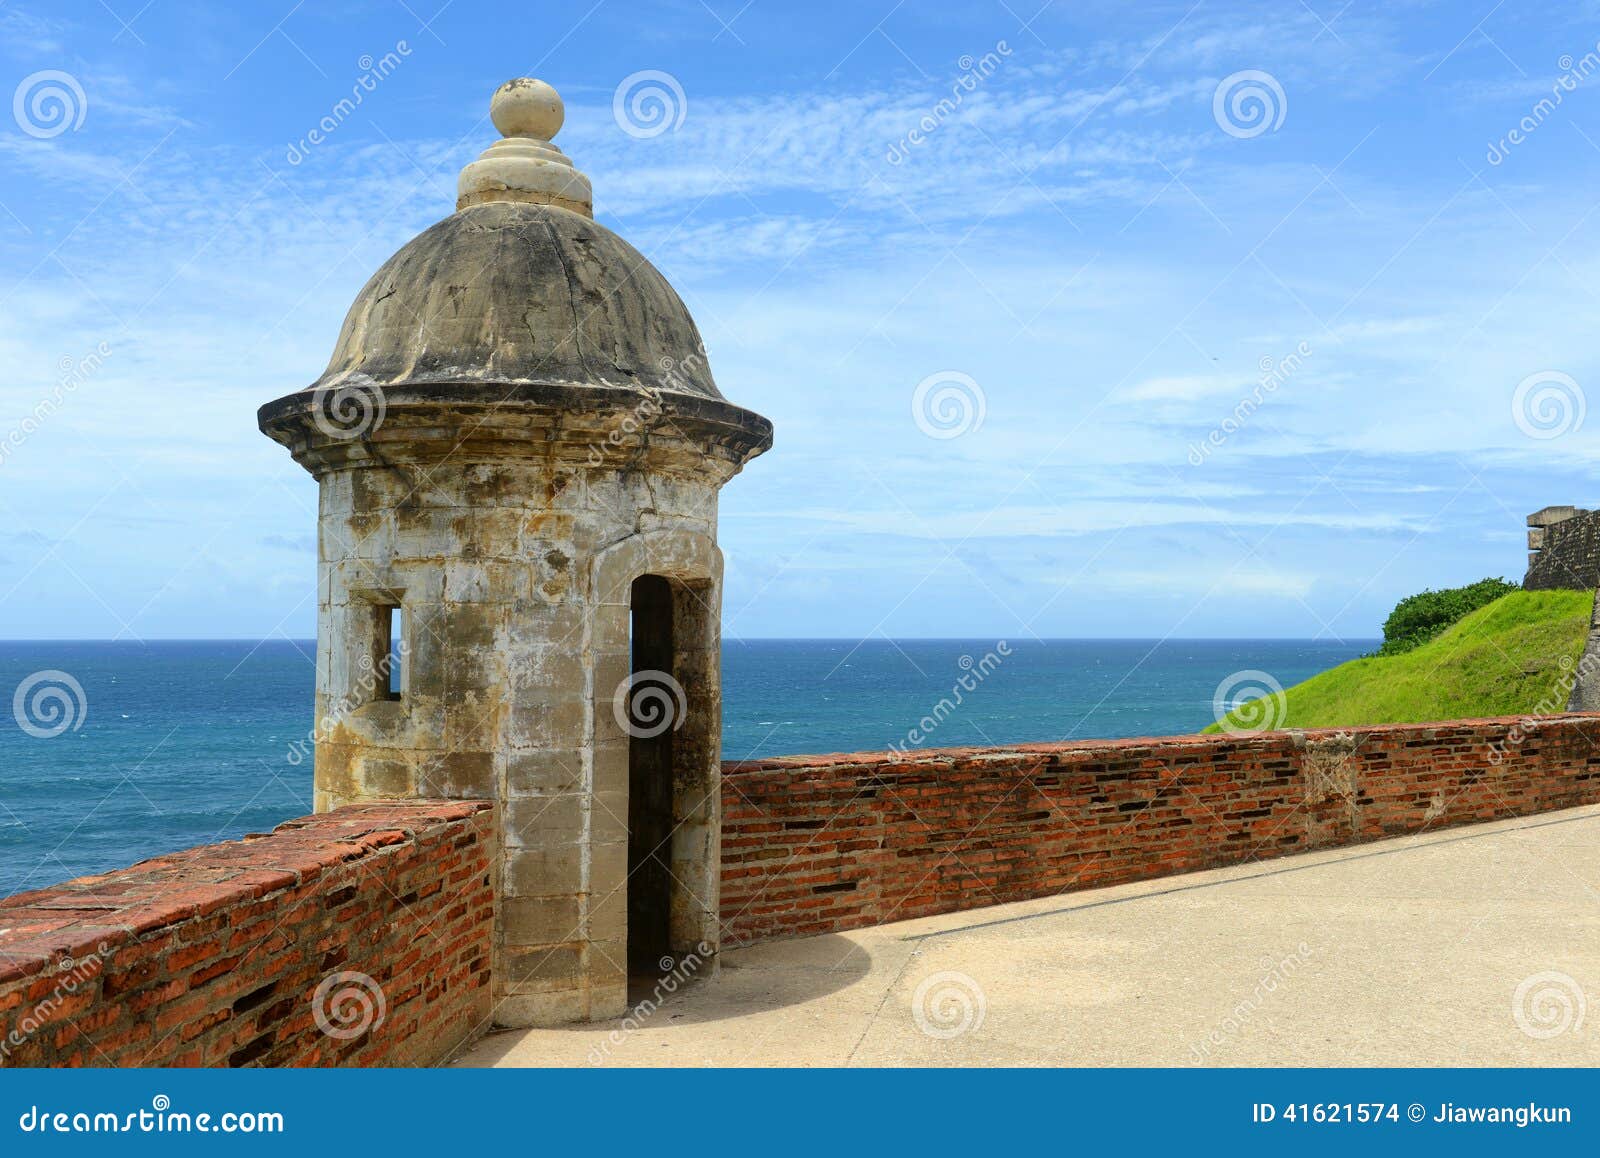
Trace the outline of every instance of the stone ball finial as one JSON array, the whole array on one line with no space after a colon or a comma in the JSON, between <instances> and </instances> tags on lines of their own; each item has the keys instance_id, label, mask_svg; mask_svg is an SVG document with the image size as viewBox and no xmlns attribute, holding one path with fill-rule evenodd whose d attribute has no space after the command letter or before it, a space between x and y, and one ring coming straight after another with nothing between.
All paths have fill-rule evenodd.
<instances>
[{"instance_id":1,"label":"stone ball finial","mask_svg":"<svg viewBox=\"0 0 1600 1158\"><path fill-rule=\"evenodd\" d=\"M593 218L592 195L589 179L571 165L571 161L551 140L564 124L564 104L555 89L541 80L517 77L501 85L490 98L490 117L502 137L463 170L458 181L457 211L478 205L499 202L543 203Z\"/></svg>"},{"instance_id":2,"label":"stone ball finial","mask_svg":"<svg viewBox=\"0 0 1600 1158\"><path fill-rule=\"evenodd\" d=\"M564 121L564 105L558 93L549 84L537 79L523 77L507 81L496 90L491 99L491 119L504 138L529 137L550 140L558 133Z\"/></svg>"}]
</instances>

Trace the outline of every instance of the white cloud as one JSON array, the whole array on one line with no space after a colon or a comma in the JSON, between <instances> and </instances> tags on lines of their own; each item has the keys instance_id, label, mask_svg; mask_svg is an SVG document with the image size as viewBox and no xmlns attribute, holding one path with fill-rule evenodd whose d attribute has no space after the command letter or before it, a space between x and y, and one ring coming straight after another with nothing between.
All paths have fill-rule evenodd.
<instances>
[{"instance_id":1,"label":"white cloud","mask_svg":"<svg viewBox=\"0 0 1600 1158\"><path fill-rule=\"evenodd\" d=\"M1095 573L1094 581L1119 589L1129 589L1174 595L1202 597L1218 590L1225 590L1232 595L1256 595L1275 599L1302 600L1310 594L1316 581L1314 573L1269 570L1258 567L1206 568L1183 567L1154 570L1113 570Z\"/></svg>"},{"instance_id":2,"label":"white cloud","mask_svg":"<svg viewBox=\"0 0 1600 1158\"><path fill-rule=\"evenodd\" d=\"M1249 391L1251 383L1220 375L1188 375L1151 378L1119 390L1118 397L1130 401L1185 401L1233 395Z\"/></svg>"}]
</instances>

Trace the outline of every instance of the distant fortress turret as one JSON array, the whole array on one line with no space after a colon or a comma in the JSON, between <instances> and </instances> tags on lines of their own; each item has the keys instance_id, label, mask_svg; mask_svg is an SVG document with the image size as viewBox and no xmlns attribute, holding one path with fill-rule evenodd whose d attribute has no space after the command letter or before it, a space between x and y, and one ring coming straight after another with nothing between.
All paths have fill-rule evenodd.
<instances>
[{"instance_id":1,"label":"distant fortress turret","mask_svg":"<svg viewBox=\"0 0 1600 1158\"><path fill-rule=\"evenodd\" d=\"M1528 568L1522 585L1528 590L1560 589L1600 590L1600 512L1567 505L1547 506L1528 516Z\"/></svg>"},{"instance_id":2,"label":"distant fortress turret","mask_svg":"<svg viewBox=\"0 0 1600 1158\"><path fill-rule=\"evenodd\" d=\"M769 421L724 399L713 379L696 325L672 287L638 251L593 219L590 182L552 142L565 117L560 97L540 80L516 79L494 93L490 115L503 137L460 174L457 210L402 248L373 275L350 309L326 372L311 386L261 407L258 424L320 482L315 792L317 810L386 798L477 798L496 802L500 827L494 972L496 1022L521 1026L621 1015L630 978L667 957L715 951L718 941L721 556L716 542L718 489L772 442Z\"/></svg>"}]
</instances>

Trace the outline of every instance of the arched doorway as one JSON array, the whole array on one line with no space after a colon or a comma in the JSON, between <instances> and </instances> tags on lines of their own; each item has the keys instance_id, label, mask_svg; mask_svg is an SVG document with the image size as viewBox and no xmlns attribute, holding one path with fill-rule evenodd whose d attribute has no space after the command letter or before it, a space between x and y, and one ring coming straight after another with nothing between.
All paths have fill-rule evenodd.
<instances>
[{"instance_id":1,"label":"arched doorway","mask_svg":"<svg viewBox=\"0 0 1600 1158\"><path fill-rule=\"evenodd\" d=\"M625 961L633 1002L641 999L664 973L683 968L698 976L710 975L717 940L720 885L720 554L707 538L687 532L657 532L625 541L605 554L596 580L613 612L597 618L595 788L597 799L619 803L617 820L625 818L626 856L595 855L589 889L594 909L624 916Z\"/></svg>"}]
</instances>

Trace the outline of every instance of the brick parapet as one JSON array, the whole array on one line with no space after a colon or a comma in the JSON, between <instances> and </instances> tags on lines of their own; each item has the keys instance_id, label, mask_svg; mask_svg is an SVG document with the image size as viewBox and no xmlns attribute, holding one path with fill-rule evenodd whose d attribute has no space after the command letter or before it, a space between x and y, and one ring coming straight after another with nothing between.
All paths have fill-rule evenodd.
<instances>
[{"instance_id":1,"label":"brick parapet","mask_svg":"<svg viewBox=\"0 0 1600 1158\"><path fill-rule=\"evenodd\" d=\"M850 753L753 761L724 765L722 914L725 944L828 932L1265 859L1461 824L1600 802L1600 715L1568 715L1233 736L1207 735L889 753Z\"/></svg>"},{"instance_id":2,"label":"brick parapet","mask_svg":"<svg viewBox=\"0 0 1600 1158\"><path fill-rule=\"evenodd\" d=\"M13 896L0 903L0 1065L400 1065L432 1063L487 1026L492 922L492 808L481 801L360 805L288 822L270 834L186 850L111 872Z\"/></svg>"}]
</instances>

